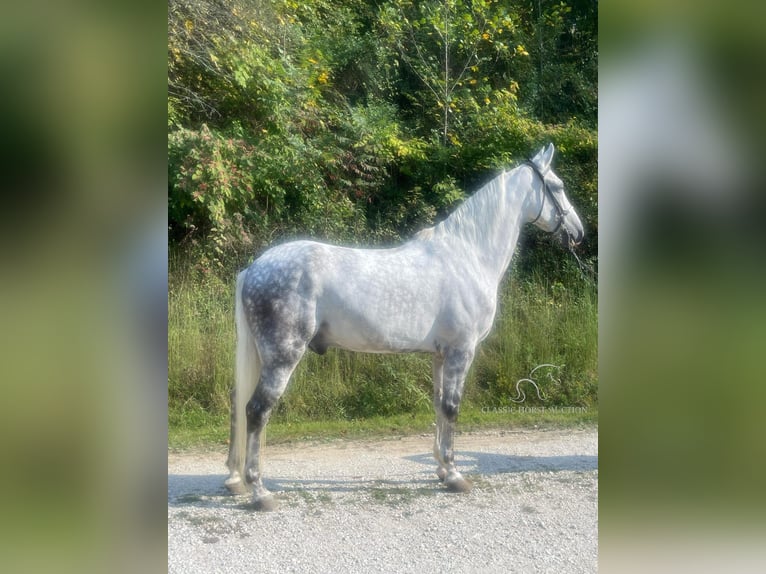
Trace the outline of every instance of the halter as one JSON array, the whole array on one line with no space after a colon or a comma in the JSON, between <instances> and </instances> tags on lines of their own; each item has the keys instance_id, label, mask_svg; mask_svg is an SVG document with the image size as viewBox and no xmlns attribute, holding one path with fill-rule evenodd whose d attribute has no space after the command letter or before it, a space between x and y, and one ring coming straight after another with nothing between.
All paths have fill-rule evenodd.
<instances>
[{"instance_id":1,"label":"halter","mask_svg":"<svg viewBox=\"0 0 766 574\"><path fill-rule=\"evenodd\" d=\"M531 223L538 221L542 214L544 208L546 196L550 196L557 210L558 222L557 227L550 233L555 233L561 228L568 211L563 209L553 193L550 191L544 176L534 162L528 159L524 163L530 166L534 172L539 176L543 183L544 190L543 199L540 210L535 218ZM597 275L593 268L582 261L575 251L568 228L564 225L564 232L567 236L567 245L568 249L575 258L582 274L587 279L597 285L597 283L594 279Z\"/></svg>"},{"instance_id":2,"label":"halter","mask_svg":"<svg viewBox=\"0 0 766 574\"><path fill-rule=\"evenodd\" d=\"M562 208L559 202L551 191L545 178L535 163L531 160L526 160L524 163L531 167L534 173L538 175L542 182L544 191L540 209L537 215L530 223L536 223L541 217L544 208L546 196L547 198L549 195L557 211L558 222L555 228L551 233L556 233L561 228L568 211ZM564 228L566 233L569 234L565 226Z\"/></svg>"}]
</instances>

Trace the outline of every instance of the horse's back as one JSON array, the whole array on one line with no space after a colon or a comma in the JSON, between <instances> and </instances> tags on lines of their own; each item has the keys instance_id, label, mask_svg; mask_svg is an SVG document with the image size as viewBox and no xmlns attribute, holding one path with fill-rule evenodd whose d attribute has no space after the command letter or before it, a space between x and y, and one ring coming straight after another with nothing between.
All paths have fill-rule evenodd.
<instances>
[{"instance_id":1,"label":"horse's back","mask_svg":"<svg viewBox=\"0 0 766 574\"><path fill-rule=\"evenodd\" d=\"M297 240L275 246L267 250L245 270L248 282L257 284L261 287L281 290L294 288L303 280L315 283L324 290L338 289L343 290L354 289L357 296L363 297L365 292L392 291L400 290L407 285L413 286L417 283L430 283L437 269L424 250L410 242L394 248L384 249L362 249L338 246L307 240Z\"/></svg>"},{"instance_id":2,"label":"horse's back","mask_svg":"<svg viewBox=\"0 0 766 574\"><path fill-rule=\"evenodd\" d=\"M275 308L292 311L289 317L303 317L302 322L314 329L308 339L316 338L315 350L330 346L373 352L393 352L407 350L432 350L428 338L439 310L439 291L438 265L429 264L427 253L418 244L407 244L391 249L358 249L336 246L310 241L295 241L273 247L267 251L248 268L243 296L251 307L260 307L263 315L269 316ZM270 321L272 329L278 326Z\"/></svg>"}]
</instances>

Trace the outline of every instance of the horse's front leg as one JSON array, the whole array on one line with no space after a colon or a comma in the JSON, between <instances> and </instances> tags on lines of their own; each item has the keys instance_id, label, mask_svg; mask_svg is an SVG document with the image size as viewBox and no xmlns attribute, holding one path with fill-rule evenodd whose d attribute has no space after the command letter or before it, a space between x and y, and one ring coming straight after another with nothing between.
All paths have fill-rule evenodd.
<instances>
[{"instance_id":1,"label":"horse's front leg","mask_svg":"<svg viewBox=\"0 0 766 574\"><path fill-rule=\"evenodd\" d=\"M458 472L454 463L454 433L464 386L465 378L474 356L474 350L454 348L444 352L441 376L441 395L437 409L437 420L435 453L439 466L437 473L444 482L447 489L453 492L467 492L471 490L472 485ZM436 392L434 401L436 404Z\"/></svg>"},{"instance_id":2,"label":"horse's front leg","mask_svg":"<svg viewBox=\"0 0 766 574\"><path fill-rule=\"evenodd\" d=\"M433 359L433 400L434 410L437 418L435 430L435 435L433 451L434 457L438 464L436 474L441 481L444 481L447 475L446 464L442 458L441 449L441 433L440 428L442 423L441 408L443 388L443 373L444 357L437 353Z\"/></svg>"}]
</instances>

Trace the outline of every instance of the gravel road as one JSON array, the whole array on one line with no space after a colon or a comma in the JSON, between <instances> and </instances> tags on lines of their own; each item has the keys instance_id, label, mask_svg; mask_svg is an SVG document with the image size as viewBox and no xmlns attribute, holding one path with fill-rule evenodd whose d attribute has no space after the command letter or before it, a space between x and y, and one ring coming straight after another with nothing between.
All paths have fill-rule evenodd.
<instances>
[{"instance_id":1,"label":"gravel road","mask_svg":"<svg viewBox=\"0 0 766 574\"><path fill-rule=\"evenodd\" d=\"M597 544L598 434L594 426L579 429L495 431L456 435L456 459L460 470L475 484L470 494L448 494L437 480L431 450L432 436L420 435L381 440L337 441L263 447L265 486L277 494L281 505L276 512L260 513L248 509L249 496L230 496L222 485L226 475L224 452L168 453L168 569L170 573L359 573L374 572L581 573L597 571Z\"/></svg>"}]
</instances>

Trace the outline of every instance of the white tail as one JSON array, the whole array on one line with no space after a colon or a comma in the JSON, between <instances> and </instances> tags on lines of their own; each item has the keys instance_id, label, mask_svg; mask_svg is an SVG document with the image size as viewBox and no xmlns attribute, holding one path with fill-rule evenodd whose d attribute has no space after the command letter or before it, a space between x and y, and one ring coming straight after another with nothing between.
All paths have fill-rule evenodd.
<instances>
[{"instance_id":1,"label":"white tail","mask_svg":"<svg viewBox=\"0 0 766 574\"><path fill-rule=\"evenodd\" d=\"M226 486L232 491L240 491L245 488L243 480L243 470L245 461L247 433L246 414L246 405L253 394L260 375L260 362L256 345L247 321L242 300L242 293L245 271L238 273L235 296L235 318L237 338L235 385L231 395L231 426L229 450L227 465L230 471L230 475L226 482Z\"/></svg>"}]
</instances>

